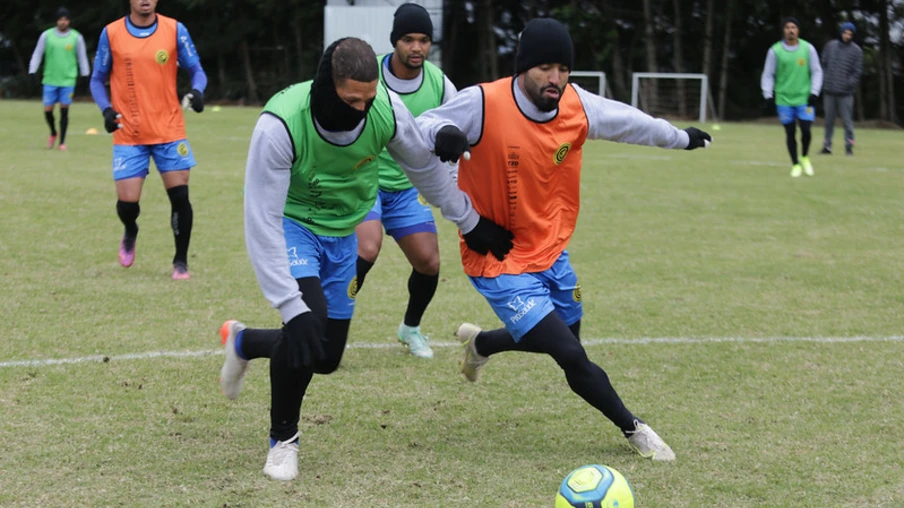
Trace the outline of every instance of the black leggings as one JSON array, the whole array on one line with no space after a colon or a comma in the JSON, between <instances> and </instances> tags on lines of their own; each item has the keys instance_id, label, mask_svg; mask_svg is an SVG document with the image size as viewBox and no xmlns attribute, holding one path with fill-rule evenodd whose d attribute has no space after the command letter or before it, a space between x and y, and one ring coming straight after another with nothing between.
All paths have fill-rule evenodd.
<instances>
[{"instance_id":1,"label":"black leggings","mask_svg":"<svg viewBox=\"0 0 904 508\"><path fill-rule=\"evenodd\" d=\"M784 125L786 136L786 145L793 164L799 164L797 149L797 145L795 137L796 130L794 121ZM799 122L801 131L801 156L807 157L812 136L811 129L812 122L800 120Z\"/></svg>"}]
</instances>

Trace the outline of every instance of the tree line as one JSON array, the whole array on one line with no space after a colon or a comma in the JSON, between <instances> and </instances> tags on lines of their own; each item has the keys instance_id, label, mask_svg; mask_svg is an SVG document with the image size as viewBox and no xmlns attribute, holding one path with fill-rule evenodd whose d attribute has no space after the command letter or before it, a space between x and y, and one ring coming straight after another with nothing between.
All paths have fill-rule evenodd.
<instances>
[{"instance_id":1,"label":"tree line","mask_svg":"<svg viewBox=\"0 0 904 508\"><path fill-rule=\"evenodd\" d=\"M605 71L611 96L629 102L632 72L684 72L707 74L716 110L723 119L743 119L758 116L761 99L758 81L768 47L781 38L781 20L790 15L800 20L800 34L820 51L828 41L838 36L841 22L852 21L857 27L856 41L864 50L864 74L855 101L857 118L900 123L904 116L902 60L904 53L904 0L766 0L759 2L722 0L444 0L443 40L438 41L444 70L459 88L511 73L518 34L526 21L536 16L553 16L569 24L575 46L575 69ZM207 99L258 105L287 84L311 78L322 50L324 0L238 0L223 2L208 0L162 0L157 12L179 19L189 28L210 79ZM40 32L53 25L57 3L5 0L0 7L0 85L3 96L36 97L40 88L27 78L27 64ZM72 12L72 26L84 34L91 58L103 25L128 13L128 3L123 0L74 0L61 2ZM87 94L87 83L80 83L76 93Z\"/></svg>"}]
</instances>

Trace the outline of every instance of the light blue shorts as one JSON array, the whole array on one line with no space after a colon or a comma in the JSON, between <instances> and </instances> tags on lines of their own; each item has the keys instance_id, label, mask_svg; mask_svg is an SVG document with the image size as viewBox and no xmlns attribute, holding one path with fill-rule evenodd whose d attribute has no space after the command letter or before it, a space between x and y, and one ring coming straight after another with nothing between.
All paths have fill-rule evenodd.
<instances>
[{"instance_id":1,"label":"light blue shorts","mask_svg":"<svg viewBox=\"0 0 904 508\"><path fill-rule=\"evenodd\" d=\"M487 300L508 331L517 342L551 312L555 311L568 326L572 325L582 318L581 290L576 275L569 261L569 255L565 250L552 267L542 272L514 275L504 274L493 278L469 277L473 285Z\"/></svg>"},{"instance_id":2,"label":"light blue shorts","mask_svg":"<svg viewBox=\"0 0 904 508\"><path fill-rule=\"evenodd\" d=\"M75 86L63 86L43 85L43 102L44 106L51 106L57 103L67 106L71 105L74 94Z\"/></svg>"},{"instance_id":3,"label":"light blue shorts","mask_svg":"<svg viewBox=\"0 0 904 508\"><path fill-rule=\"evenodd\" d=\"M192 150L187 140L180 140L168 143L147 145L113 145L113 179L118 180L139 177L143 178L147 176L149 171L150 158L153 157L154 163L160 173L171 171L187 170L196 165Z\"/></svg>"},{"instance_id":4,"label":"light blue shorts","mask_svg":"<svg viewBox=\"0 0 904 508\"><path fill-rule=\"evenodd\" d=\"M786 125L792 123L797 119L811 122L815 120L815 108L807 105L789 106L778 105L776 106L779 119L782 125Z\"/></svg>"},{"instance_id":5,"label":"light blue shorts","mask_svg":"<svg viewBox=\"0 0 904 508\"><path fill-rule=\"evenodd\" d=\"M380 220L388 234L392 236L396 241L409 235L420 232L429 232L436 233L437 231L431 207L414 187L400 191L389 191L379 190L375 204L363 221Z\"/></svg>"},{"instance_id":6,"label":"light blue shorts","mask_svg":"<svg viewBox=\"0 0 904 508\"><path fill-rule=\"evenodd\" d=\"M283 218L283 225L291 274L296 279L308 277L316 277L320 279L327 303L327 316L332 319L343 320L352 319L357 289L356 269L357 255L357 236L353 234L343 237L329 237L316 235L302 225L290 219Z\"/></svg>"}]
</instances>

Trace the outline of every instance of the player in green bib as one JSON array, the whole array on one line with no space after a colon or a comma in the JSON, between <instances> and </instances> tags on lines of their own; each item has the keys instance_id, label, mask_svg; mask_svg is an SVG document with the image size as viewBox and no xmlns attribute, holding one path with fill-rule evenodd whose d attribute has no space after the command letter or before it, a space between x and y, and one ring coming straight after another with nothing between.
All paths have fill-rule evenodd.
<instances>
[{"instance_id":1,"label":"player in green bib","mask_svg":"<svg viewBox=\"0 0 904 508\"><path fill-rule=\"evenodd\" d=\"M432 153L414 118L398 95L379 84L378 61L370 45L357 38L342 38L329 46L322 57L314 81L296 84L276 94L265 106L252 135L246 168L244 205L246 246L262 291L273 307L279 310L284 326L280 329L251 329L232 319L223 324L220 332L227 355L220 373L221 389L230 400L238 397L250 359L270 358L271 404L270 450L263 471L272 479L291 480L297 475L298 425L302 400L314 374L329 374L338 369L347 340L358 284L356 280L357 239L354 230L376 203L379 182L378 157L386 148L412 183L429 202L439 207L444 217L456 223L471 248L504 256L512 246L510 232L475 213L468 196L458 188L444 163L449 152L438 138ZM451 127L450 139L466 139L457 128Z\"/></svg>"},{"instance_id":2,"label":"player in green bib","mask_svg":"<svg viewBox=\"0 0 904 508\"><path fill-rule=\"evenodd\" d=\"M68 109L71 104L78 74L84 77L91 75L87 57L85 42L81 34L70 26L70 14L67 8L61 7L56 12L56 27L45 30L39 38L29 64L29 75L35 75L44 59L43 84L43 99L45 119L50 128L50 136L48 140L48 148L53 149L58 136L53 112L56 104L60 104L59 150L64 151L68 150L65 143L68 124Z\"/></svg>"},{"instance_id":3,"label":"player in green bib","mask_svg":"<svg viewBox=\"0 0 904 508\"><path fill-rule=\"evenodd\" d=\"M815 117L815 106L822 87L823 74L818 55L815 48L806 41L798 38L799 24L796 18L788 17L782 24L784 37L782 41L775 43L768 51L761 79L761 87L764 99L764 112L771 114L773 105L786 132L786 144L792 163L791 177L800 177L803 172L810 177L815 173L808 155L811 138L811 127ZM801 156L798 158L795 121L800 124L801 134Z\"/></svg>"},{"instance_id":4,"label":"player in green bib","mask_svg":"<svg viewBox=\"0 0 904 508\"><path fill-rule=\"evenodd\" d=\"M421 320L438 287L440 258L436 227L431 208L422 198L387 150L383 150L377 159L379 174L379 191L373 208L356 229L358 240L357 279L359 291L368 272L374 265L382 246L384 228L402 250L412 267L407 283L409 297L406 311L397 333L399 340L418 358L433 358L433 352L426 337L420 329ZM428 12L420 5L408 3L402 5L396 10L390 40L394 47L393 53L379 56L380 82L397 94L415 117L448 101L456 92L455 86L437 66L426 60L432 43L433 26Z\"/></svg>"}]
</instances>

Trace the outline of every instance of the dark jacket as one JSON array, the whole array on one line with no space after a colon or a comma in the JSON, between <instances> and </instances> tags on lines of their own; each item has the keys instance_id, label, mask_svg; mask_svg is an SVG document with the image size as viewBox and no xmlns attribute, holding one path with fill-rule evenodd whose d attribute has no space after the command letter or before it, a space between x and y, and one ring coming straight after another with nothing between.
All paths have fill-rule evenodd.
<instances>
[{"instance_id":1,"label":"dark jacket","mask_svg":"<svg viewBox=\"0 0 904 508\"><path fill-rule=\"evenodd\" d=\"M845 43L836 39L826 44L821 56L822 65L824 73L824 79L822 91L824 94L837 95L850 95L854 93L859 83L862 72L863 58L862 50L855 42Z\"/></svg>"}]
</instances>

